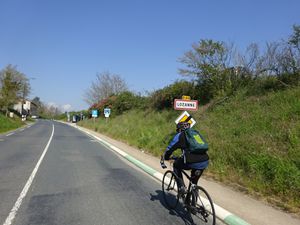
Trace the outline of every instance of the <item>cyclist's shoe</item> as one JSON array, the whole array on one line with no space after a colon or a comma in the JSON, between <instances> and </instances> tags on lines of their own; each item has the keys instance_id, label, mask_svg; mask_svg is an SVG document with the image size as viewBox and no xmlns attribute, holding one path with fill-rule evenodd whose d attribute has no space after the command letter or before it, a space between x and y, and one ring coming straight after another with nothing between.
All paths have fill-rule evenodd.
<instances>
[{"instance_id":1,"label":"cyclist's shoe","mask_svg":"<svg viewBox=\"0 0 300 225\"><path fill-rule=\"evenodd\" d=\"M178 195L180 196L184 196L187 192L186 188L183 186L182 186L178 188Z\"/></svg>"}]
</instances>

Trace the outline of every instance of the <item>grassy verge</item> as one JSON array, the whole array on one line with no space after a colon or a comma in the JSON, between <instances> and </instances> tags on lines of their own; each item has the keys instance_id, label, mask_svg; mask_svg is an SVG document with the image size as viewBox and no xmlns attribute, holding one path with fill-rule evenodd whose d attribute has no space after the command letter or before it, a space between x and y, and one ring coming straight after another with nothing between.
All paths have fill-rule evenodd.
<instances>
[{"instance_id":1,"label":"grassy verge","mask_svg":"<svg viewBox=\"0 0 300 225\"><path fill-rule=\"evenodd\" d=\"M289 211L300 212L300 103L300 89L296 88L259 97L246 98L241 94L230 100L222 105L216 107L211 111L204 114L198 114L197 116L202 122L201 130L204 130L209 141L211 149L210 153L211 161L211 173L218 179L224 182L233 182L246 188L249 193L259 196L276 205Z\"/></svg>"},{"instance_id":2,"label":"grassy verge","mask_svg":"<svg viewBox=\"0 0 300 225\"><path fill-rule=\"evenodd\" d=\"M18 118L10 118L6 117L2 114L0 112L0 133L2 133L12 130L16 129L24 125L24 123Z\"/></svg>"},{"instance_id":3,"label":"grassy verge","mask_svg":"<svg viewBox=\"0 0 300 225\"><path fill-rule=\"evenodd\" d=\"M265 199L273 204L292 212L300 213L300 99L300 87L257 97L246 98L243 92L221 104L206 109L202 108L197 113L191 113L197 122L195 128L201 131L208 140L210 145L209 155L211 159L208 174L218 180L226 183L235 184L251 194ZM171 138L175 129L174 121L180 113L173 111L153 112L131 111L111 119L107 123L103 118L96 120L83 121L79 124L123 141L158 156L164 150Z\"/></svg>"}]
</instances>

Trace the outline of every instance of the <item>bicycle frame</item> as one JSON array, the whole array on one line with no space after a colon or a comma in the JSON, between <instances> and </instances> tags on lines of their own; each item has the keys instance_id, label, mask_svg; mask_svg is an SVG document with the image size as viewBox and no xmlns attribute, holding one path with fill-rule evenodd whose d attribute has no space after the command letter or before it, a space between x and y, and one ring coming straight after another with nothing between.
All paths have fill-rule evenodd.
<instances>
[{"instance_id":1,"label":"bicycle frame","mask_svg":"<svg viewBox=\"0 0 300 225\"><path fill-rule=\"evenodd\" d=\"M182 172L189 181L188 190L189 193L192 186L193 187L197 186L197 184L194 184L192 181L193 177L188 175L188 173L184 170L182 170ZM176 177L176 179L181 179L183 181L182 179L177 176L178 175L174 173L174 174ZM204 171L199 169L199 171L201 171L200 177L201 176L203 172Z\"/></svg>"},{"instance_id":2,"label":"bicycle frame","mask_svg":"<svg viewBox=\"0 0 300 225\"><path fill-rule=\"evenodd\" d=\"M189 175L185 170L182 170L182 172L188 180L189 182L188 189L187 189L189 193L191 191L191 187L197 186L197 184L193 184L192 179L194 177L190 176ZM173 162L179 158L177 157L171 156L170 158L171 162L170 163L171 167L173 167ZM178 179L179 179L184 183L183 179L179 178L175 172L174 174L177 180ZM196 169L196 170L201 171L200 176L201 178L201 176L203 172L204 171L200 169Z\"/></svg>"},{"instance_id":3,"label":"bicycle frame","mask_svg":"<svg viewBox=\"0 0 300 225\"><path fill-rule=\"evenodd\" d=\"M187 174L188 173L183 170L182 172L186 177L189 181L187 192L188 193L190 193L192 189L196 186L198 185L196 183L195 185L192 181L192 177Z\"/></svg>"}]
</instances>

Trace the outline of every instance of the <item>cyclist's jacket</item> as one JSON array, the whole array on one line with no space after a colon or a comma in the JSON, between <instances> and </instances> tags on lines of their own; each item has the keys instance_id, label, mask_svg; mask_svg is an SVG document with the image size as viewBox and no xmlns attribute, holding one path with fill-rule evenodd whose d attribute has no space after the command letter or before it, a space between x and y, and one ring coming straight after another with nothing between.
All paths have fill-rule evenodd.
<instances>
[{"instance_id":1,"label":"cyclist's jacket","mask_svg":"<svg viewBox=\"0 0 300 225\"><path fill-rule=\"evenodd\" d=\"M184 132L180 132L175 135L172 141L171 141L164 154L164 159L167 160L169 159L173 152L177 149L181 149L183 154L184 159L184 163L191 164L198 164L196 163L204 164L201 162L205 162L209 160L208 154L206 152L198 154L188 152L187 143L186 139L185 134Z\"/></svg>"}]
</instances>

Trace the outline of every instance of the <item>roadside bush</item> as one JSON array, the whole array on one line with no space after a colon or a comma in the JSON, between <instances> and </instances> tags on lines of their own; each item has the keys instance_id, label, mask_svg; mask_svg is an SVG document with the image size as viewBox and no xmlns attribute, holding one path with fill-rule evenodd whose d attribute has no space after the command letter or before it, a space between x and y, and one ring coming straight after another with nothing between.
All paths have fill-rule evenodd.
<instances>
[{"instance_id":1,"label":"roadside bush","mask_svg":"<svg viewBox=\"0 0 300 225\"><path fill-rule=\"evenodd\" d=\"M134 94L134 93L127 91L121 93L114 97L116 98L111 102L112 108L116 115L119 115L128 110L135 108L141 108L145 107L145 97L142 97Z\"/></svg>"},{"instance_id":2,"label":"roadside bush","mask_svg":"<svg viewBox=\"0 0 300 225\"><path fill-rule=\"evenodd\" d=\"M275 75L267 75L259 77L252 81L248 83L246 87L247 91L247 95L250 96L255 95L255 96L268 94L266 93L271 92L275 92L280 90L284 90L290 88L298 86L300 83L300 73L291 74L285 73L287 74Z\"/></svg>"},{"instance_id":3,"label":"roadside bush","mask_svg":"<svg viewBox=\"0 0 300 225\"><path fill-rule=\"evenodd\" d=\"M289 85L290 86L296 86L300 84L300 71L297 72L293 74L285 73L280 75L279 77L280 81L281 81L285 84Z\"/></svg>"},{"instance_id":4,"label":"roadside bush","mask_svg":"<svg viewBox=\"0 0 300 225\"><path fill-rule=\"evenodd\" d=\"M53 118L57 120L62 120L66 121L67 119L67 115L64 113L57 115Z\"/></svg>"},{"instance_id":5,"label":"roadside bush","mask_svg":"<svg viewBox=\"0 0 300 225\"><path fill-rule=\"evenodd\" d=\"M20 127L25 124L25 123L21 121L21 119L17 117L13 118L11 118L7 117L0 112L0 133L2 133L6 132L10 130L16 129Z\"/></svg>"},{"instance_id":6,"label":"roadside bush","mask_svg":"<svg viewBox=\"0 0 300 225\"><path fill-rule=\"evenodd\" d=\"M105 110L103 109L107 107L111 108L111 112L112 114L111 116L119 115L128 110L134 109L135 108L140 109L144 109L147 105L147 98L145 97L140 96L128 91L126 91L116 95L114 95L102 100L98 103L90 107L90 110L95 109L99 110L100 114Z\"/></svg>"},{"instance_id":7,"label":"roadside bush","mask_svg":"<svg viewBox=\"0 0 300 225\"><path fill-rule=\"evenodd\" d=\"M182 81L177 81L174 83L162 89L160 89L152 93L150 97L150 107L156 110L158 110L169 109L173 107L173 103L174 99L181 99L182 96L185 95L191 96L192 99L199 99L200 95L200 89L197 88L192 82L181 80Z\"/></svg>"}]
</instances>

